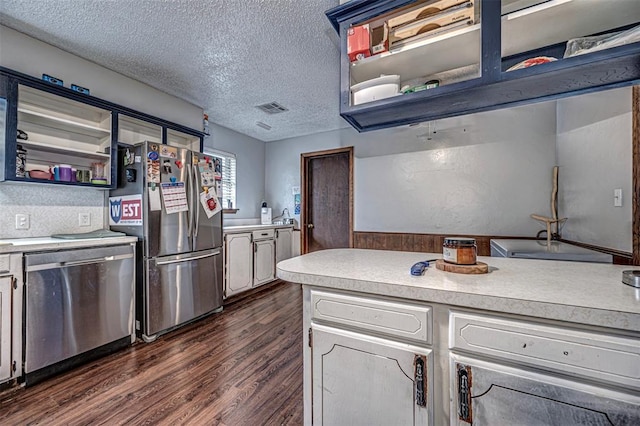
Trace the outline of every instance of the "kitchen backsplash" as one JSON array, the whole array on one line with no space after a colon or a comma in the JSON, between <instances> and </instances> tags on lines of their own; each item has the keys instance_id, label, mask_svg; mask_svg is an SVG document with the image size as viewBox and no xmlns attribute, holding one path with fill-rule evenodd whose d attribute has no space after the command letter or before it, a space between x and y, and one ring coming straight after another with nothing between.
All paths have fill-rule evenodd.
<instances>
[{"instance_id":1,"label":"kitchen backsplash","mask_svg":"<svg viewBox=\"0 0 640 426\"><path fill-rule=\"evenodd\" d=\"M1 184L0 189L0 239L34 237L43 237L58 233L80 233L105 228L105 199L107 192L90 188L85 188L28 184ZM29 221L29 229L16 229L16 214L28 215ZM90 214L90 226L79 226L79 214Z\"/></svg>"},{"instance_id":2,"label":"kitchen backsplash","mask_svg":"<svg viewBox=\"0 0 640 426\"><path fill-rule=\"evenodd\" d=\"M223 226L241 226L254 225L258 225L261 223L260 218L251 218L241 219L227 218L225 215L223 218Z\"/></svg>"}]
</instances>

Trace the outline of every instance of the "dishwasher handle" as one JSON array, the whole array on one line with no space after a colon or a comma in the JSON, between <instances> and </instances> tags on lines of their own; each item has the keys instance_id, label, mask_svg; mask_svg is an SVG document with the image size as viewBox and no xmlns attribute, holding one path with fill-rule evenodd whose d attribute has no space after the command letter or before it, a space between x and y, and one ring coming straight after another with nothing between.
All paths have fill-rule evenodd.
<instances>
[{"instance_id":1,"label":"dishwasher handle","mask_svg":"<svg viewBox=\"0 0 640 426\"><path fill-rule=\"evenodd\" d=\"M101 263L115 260L116 256L111 255L113 256L108 256L100 258L88 259L76 261L60 262L61 267L67 267L85 265L90 264ZM132 256L128 256L126 257L130 257Z\"/></svg>"}]
</instances>

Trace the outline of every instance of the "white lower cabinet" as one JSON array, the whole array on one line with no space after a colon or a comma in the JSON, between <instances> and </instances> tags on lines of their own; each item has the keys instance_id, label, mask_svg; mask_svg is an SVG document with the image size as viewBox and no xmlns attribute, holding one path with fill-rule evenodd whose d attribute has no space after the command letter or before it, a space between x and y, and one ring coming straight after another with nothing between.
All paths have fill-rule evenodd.
<instances>
[{"instance_id":1,"label":"white lower cabinet","mask_svg":"<svg viewBox=\"0 0 640 426\"><path fill-rule=\"evenodd\" d=\"M273 239L265 239L267 240L254 241L254 255L253 266L254 272L253 287L275 280L275 243Z\"/></svg>"},{"instance_id":2,"label":"white lower cabinet","mask_svg":"<svg viewBox=\"0 0 640 426\"><path fill-rule=\"evenodd\" d=\"M430 424L458 426L509 425L527 426L588 425L640 425L640 333L470 309L459 309L448 305L315 287L304 285L304 425L399 425ZM424 360L420 368L415 364Z\"/></svg>"},{"instance_id":3,"label":"white lower cabinet","mask_svg":"<svg viewBox=\"0 0 640 426\"><path fill-rule=\"evenodd\" d=\"M278 228L266 227L255 230L243 232L225 232L225 275L224 294L225 298L251 289L270 282L276 280L275 269L276 262L292 257L292 238L293 226Z\"/></svg>"},{"instance_id":4,"label":"white lower cabinet","mask_svg":"<svg viewBox=\"0 0 640 426\"><path fill-rule=\"evenodd\" d=\"M0 384L17 378L22 375L22 318L23 306L22 253L0 254Z\"/></svg>"},{"instance_id":5,"label":"white lower cabinet","mask_svg":"<svg viewBox=\"0 0 640 426\"><path fill-rule=\"evenodd\" d=\"M450 360L451 426L516 424L526 426L580 425L640 425L640 341L637 336L619 336L592 330L579 330L564 324L543 324L533 321L466 312L451 311L449 320L450 334Z\"/></svg>"},{"instance_id":6,"label":"white lower cabinet","mask_svg":"<svg viewBox=\"0 0 640 426\"><path fill-rule=\"evenodd\" d=\"M430 387L433 361L430 350L394 341L315 324L312 327L313 425L429 425L431 416L430 399L433 391Z\"/></svg>"},{"instance_id":7,"label":"white lower cabinet","mask_svg":"<svg viewBox=\"0 0 640 426\"><path fill-rule=\"evenodd\" d=\"M12 316L11 307L13 278L10 275L5 277L0 277L0 383L10 379L12 370L11 363L12 354L11 351L11 334Z\"/></svg>"},{"instance_id":8,"label":"white lower cabinet","mask_svg":"<svg viewBox=\"0 0 640 426\"><path fill-rule=\"evenodd\" d=\"M292 257L293 239L293 228L283 228L275 230L275 248L276 258L275 263L288 259Z\"/></svg>"},{"instance_id":9,"label":"white lower cabinet","mask_svg":"<svg viewBox=\"0 0 640 426\"><path fill-rule=\"evenodd\" d=\"M454 405L451 409L451 425L463 426L502 425L538 426L553 425L640 425L640 397L638 393L632 394L589 384L579 381L569 380L545 373L510 367L496 363L491 363L476 359L451 355L451 399Z\"/></svg>"},{"instance_id":10,"label":"white lower cabinet","mask_svg":"<svg viewBox=\"0 0 640 426\"><path fill-rule=\"evenodd\" d=\"M432 350L432 308L427 305L360 295L351 293L304 289L305 307L304 322L309 331L305 336L305 424L324 425L431 425L434 418L434 393L439 390L434 385L434 364Z\"/></svg>"},{"instance_id":11,"label":"white lower cabinet","mask_svg":"<svg viewBox=\"0 0 640 426\"><path fill-rule=\"evenodd\" d=\"M253 284L253 254L252 232L247 233L225 234L225 285L224 296L228 297L234 294L251 289Z\"/></svg>"}]
</instances>

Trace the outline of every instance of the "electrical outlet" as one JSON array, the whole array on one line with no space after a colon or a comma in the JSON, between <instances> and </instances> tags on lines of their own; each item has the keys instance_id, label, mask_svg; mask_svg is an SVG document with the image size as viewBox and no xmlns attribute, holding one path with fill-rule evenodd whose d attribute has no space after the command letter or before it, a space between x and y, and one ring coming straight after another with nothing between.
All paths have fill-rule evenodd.
<instances>
[{"instance_id":1,"label":"electrical outlet","mask_svg":"<svg viewBox=\"0 0 640 426\"><path fill-rule=\"evenodd\" d=\"M30 226L29 214L16 214L15 219L15 228L19 230L28 230Z\"/></svg>"},{"instance_id":2,"label":"electrical outlet","mask_svg":"<svg viewBox=\"0 0 640 426\"><path fill-rule=\"evenodd\" d=\"M85 227L90 226L90 213L79 213L78 216L78 223L80 227Z\"/></svg>"}]
</instances>

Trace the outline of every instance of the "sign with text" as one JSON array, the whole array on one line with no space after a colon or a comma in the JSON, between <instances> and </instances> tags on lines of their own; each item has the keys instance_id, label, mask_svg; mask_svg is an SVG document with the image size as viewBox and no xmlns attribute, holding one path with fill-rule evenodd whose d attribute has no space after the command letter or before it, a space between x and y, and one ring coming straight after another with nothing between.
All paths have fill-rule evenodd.
<instances>
[{"instance_id":1,"label":"sign with text","mask_svg":"<svg viewBox=\"0 0 640 426\"><path fill-rule=\"evenodd\" d=\"M138 194L129 196L111 197L109 199L109 222L111 226L121 225L134 226L142 226L142 195Z\"/></svg>"}]
</instances>

